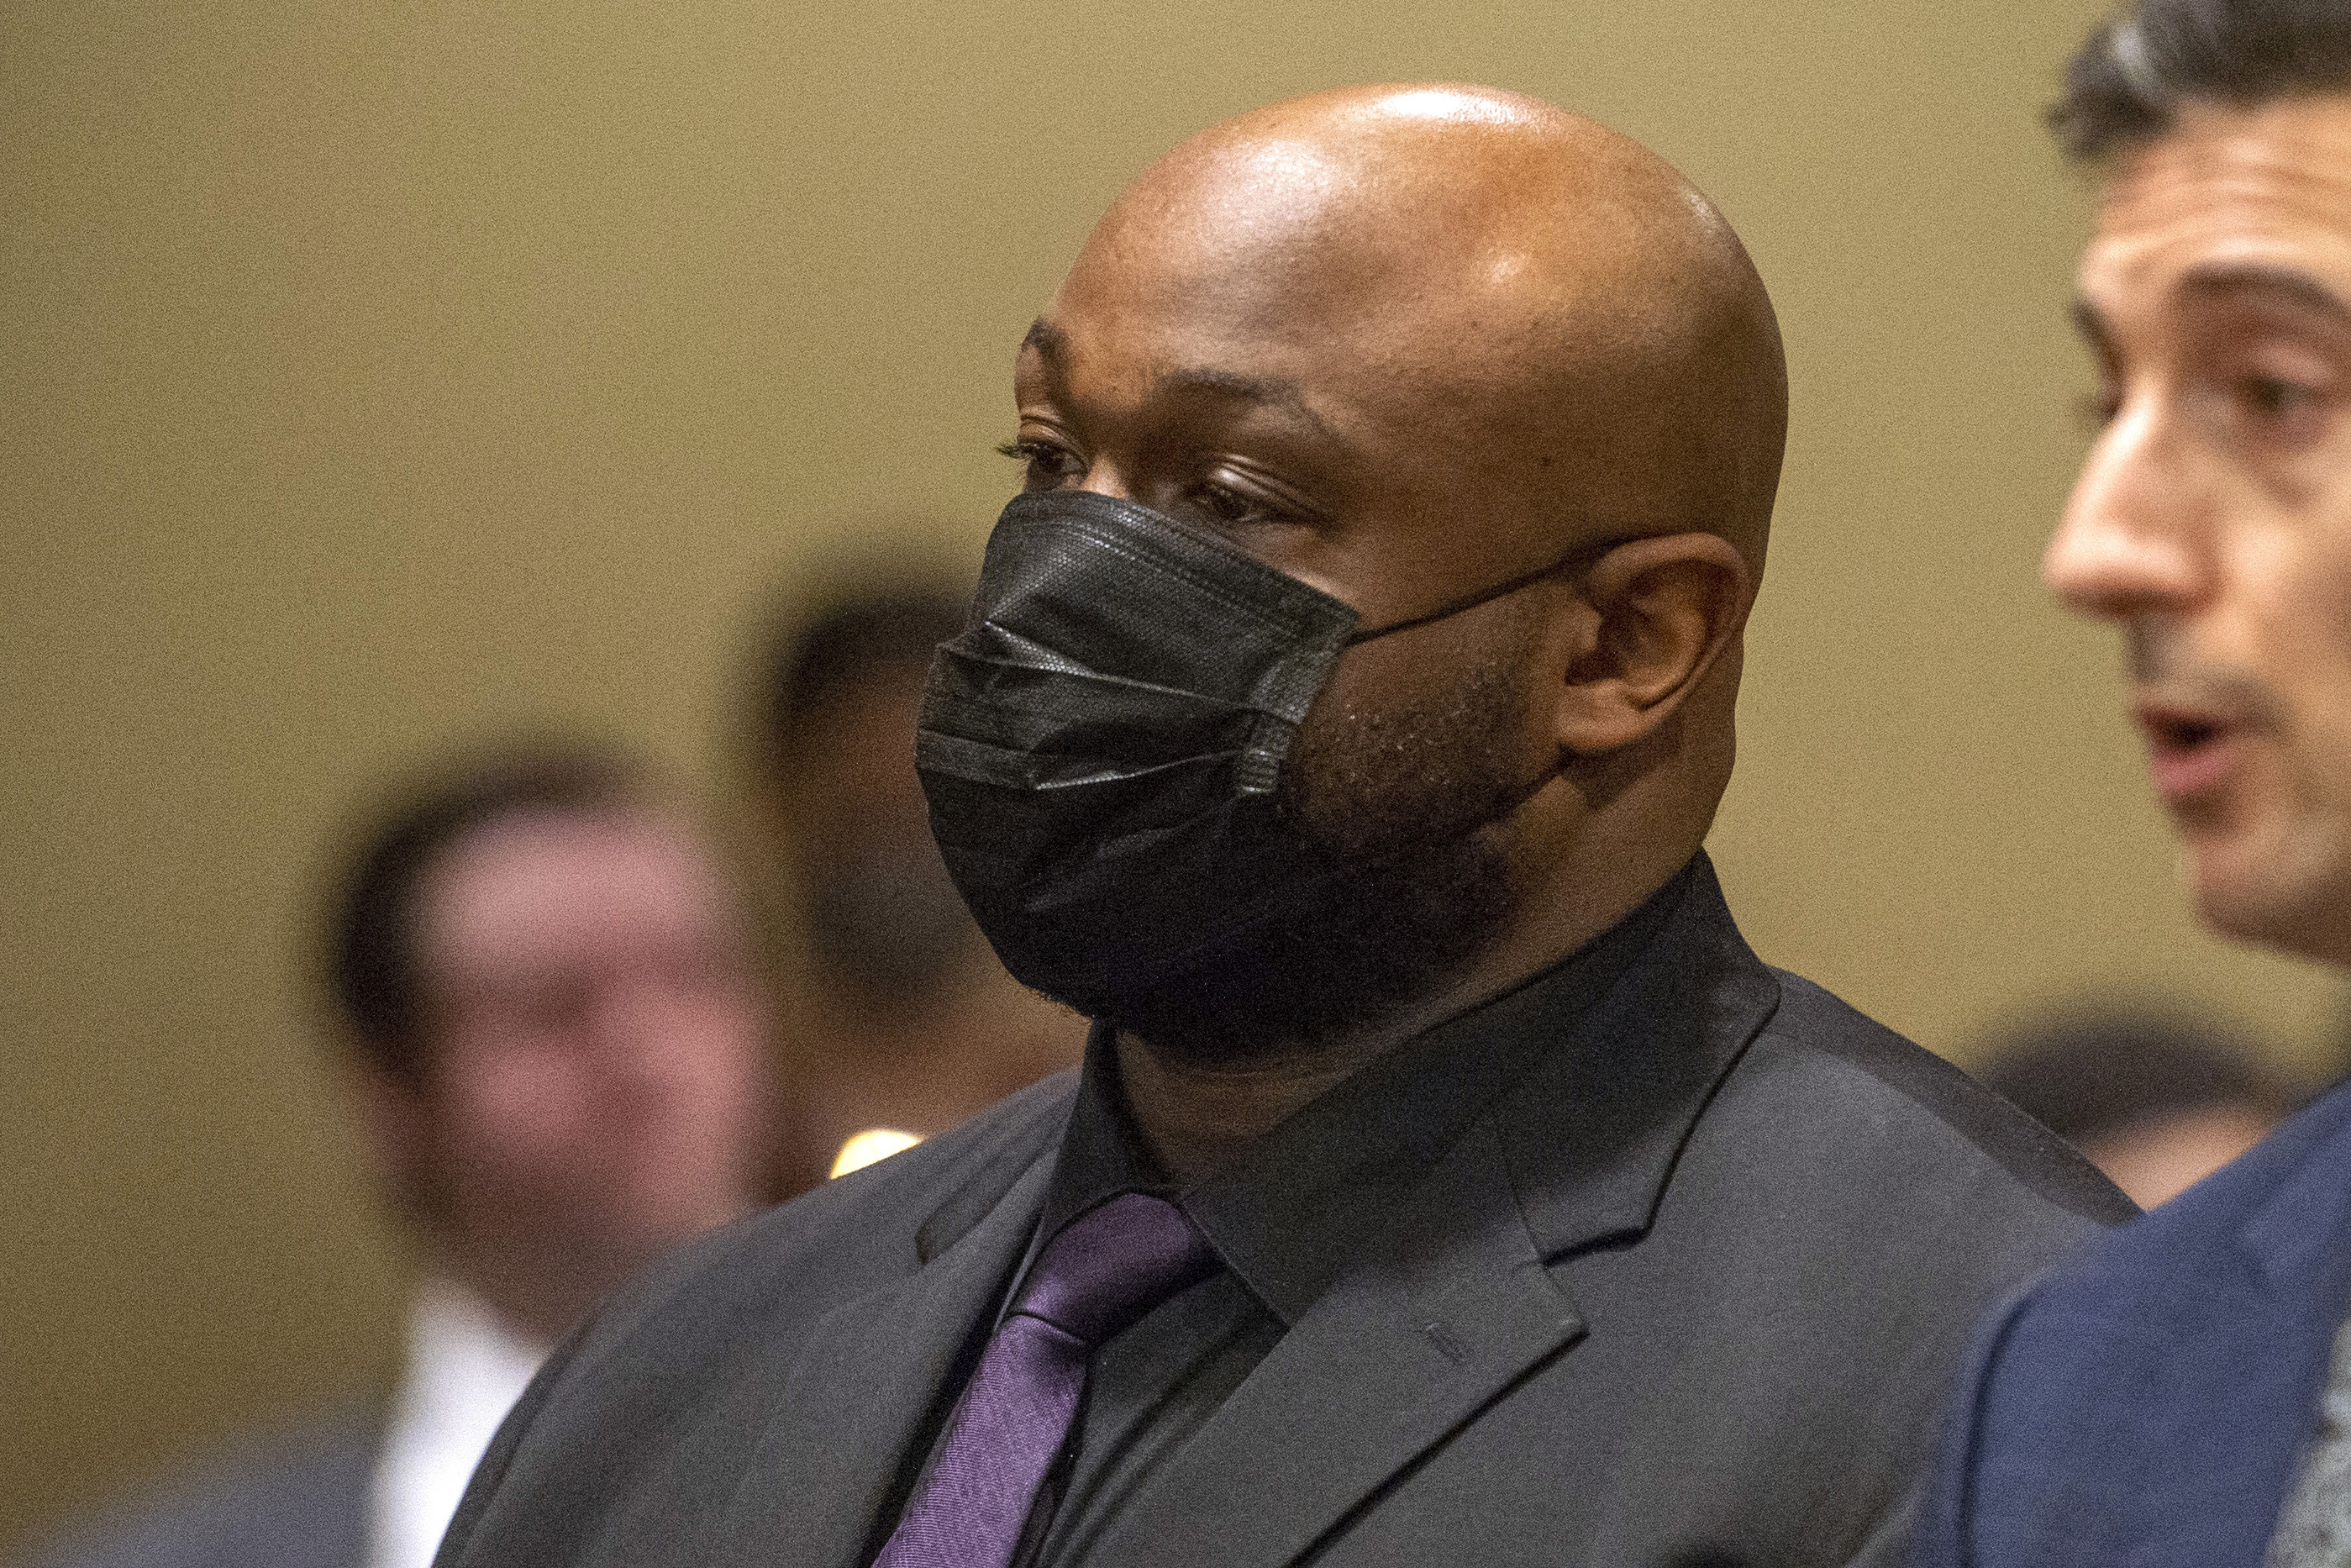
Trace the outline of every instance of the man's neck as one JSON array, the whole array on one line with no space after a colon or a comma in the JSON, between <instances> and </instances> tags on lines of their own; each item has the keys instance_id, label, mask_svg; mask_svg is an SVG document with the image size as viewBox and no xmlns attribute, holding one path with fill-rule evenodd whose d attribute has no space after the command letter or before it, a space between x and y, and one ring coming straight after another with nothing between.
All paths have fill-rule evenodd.
<instances>
[{"instance_id":1,"label":"man's neck","mask_svg":"<svg viewBox=\"0 0 2351 1568\"><path fill-rule=\"evenodd\" d=\"M1144 1141L1177 1183L1188 1185L1229 1164L1289 1117L1393 1048L1463 1012L1510 991L1578 952L1633 913L1697 852L1694 842L1685 851L1625 856L1605 875L1562 864L1528 898L1525 913L1465 969L1402 1011L1315 1046L1278 1049L1242 1062L1208 1062L1163 1051L1126 1033L1119 1035L1115 1047L1125 1105Z\"/></svg>"},{"instance_id":2,"label":"man's neck","mask_svg":"<svg viewBox=\"0 0 2351 1568\"><path fill-rule=\"evenodd\" d=\"M524 1245L486 1256L460 1256L454 1249L444 1253L438 1271L475 1297L506 1332L524 1340L550 1344L559 1342L594 1305L599 1295L586 1281L549 1277L552 1271L531 1255L538 1249Z\"/></svg>"},{"instance_id":3,"label":"man's neck","mask_svg":"<svg viewBox=\"0 0 2351 1568\"><path fill-rule=\"evenodd\" d=\"M1146 1144L1178 1184L1188 1186L1228 1164L1290 1115L1351 1075L1377 1053L1345 1044L1334 1049L1274 1053L1242 1063L1205 1063L1164 1053L1123 1032L1115 1043L1125 1106Z\"/></svg>"},{"instance_id":4,"label":"man's neck","mask_svg":"<svg viewBox=\"0 0 2351 1568\"><path fill-rule=\"evenodd\" d=\"M1228 1164L1283 1122L1378 1058L1427 1030L1510 989L1576 949L1498 974L1485 962L1403 1011L1318 1045L1279 1048L1242 1061L1206 1061L1162 1051L1130 1034L1121 1033L1116 1043L1123 1097L1136 1127L1173 1178L1186 1186Z\"/></svg>"}]
</instances>

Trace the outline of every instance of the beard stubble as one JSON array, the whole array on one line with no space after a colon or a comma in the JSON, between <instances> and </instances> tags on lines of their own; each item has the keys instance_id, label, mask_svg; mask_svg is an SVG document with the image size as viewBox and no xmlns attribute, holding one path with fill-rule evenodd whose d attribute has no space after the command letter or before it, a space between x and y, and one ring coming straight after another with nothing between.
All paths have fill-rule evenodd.
<instances>
[{"instance_id":1,"label":"beard stubble","mask_svg":"<svg viewBox=\"0 0 2351 1568\"><path fill-rule=\"evenodd\" d=\"M1317 1047L1397 1015L1468 965L1493 938L1523 902L1509 852L1510 815L1536 788L1514 768L1529 718L1521 657L1488 655L1441 693L1303 727L1283 771L1278 806L1303 836L1333 857L1333 865L1285 917L1137 995L1120 998L1102 1019L1172 1058L1203 1065L1235 1067Z\"/></svg>"}]
</instances>

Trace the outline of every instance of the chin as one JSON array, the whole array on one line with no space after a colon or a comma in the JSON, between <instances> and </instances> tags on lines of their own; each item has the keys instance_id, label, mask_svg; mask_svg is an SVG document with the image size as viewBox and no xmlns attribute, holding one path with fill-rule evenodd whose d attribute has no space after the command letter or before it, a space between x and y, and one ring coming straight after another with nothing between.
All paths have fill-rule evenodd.
<instances>
[{"instance_id":1,"label":"chin","mask_svg":"<svg viewBox=\"0 0 2351 1568\"><path fill-rule=\"evenodd\" d=\"M2185 867L2198 915L2209 927L2226 936L2339 966L2351 966L2351 874L2341 854L2291 853L2284 845L2252 846L2224 841L2189 842L2185 852Z\"/></svg>"}]
</instances>

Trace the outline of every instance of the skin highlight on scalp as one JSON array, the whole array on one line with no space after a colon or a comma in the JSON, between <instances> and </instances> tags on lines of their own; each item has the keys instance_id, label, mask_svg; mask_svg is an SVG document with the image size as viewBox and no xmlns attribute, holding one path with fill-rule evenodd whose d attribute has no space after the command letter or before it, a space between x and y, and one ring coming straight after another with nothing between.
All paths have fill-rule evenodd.
<instances>
[{"instance_id":1,"label":"skin highlight on scalp","mask_svg":"<svg viewBox=\"0 0 2351 1568\"><path fill-rule=\"evenodd\" d=\"M1716 532L1736 545L1760 579L1786 429L1786 377L1774 314L1746 250L1712 204L1661 158L1604 126L1539 100L1479 87L1371 87L1322 92L1246 114L1182 143L1149 169L1107 213L1073 267L1063 297L1086 290L1097 268L1125 279L1156 274L1153 306L1211 311L1231 336L1287 346L1331 342L1370 350L1365 368L1412 378L1430 405L1459 394L1458 416L1431 433L1510 446L1536 522L1529 568L1563 542L1688 528Z\"/></svg>"}]
</instances>

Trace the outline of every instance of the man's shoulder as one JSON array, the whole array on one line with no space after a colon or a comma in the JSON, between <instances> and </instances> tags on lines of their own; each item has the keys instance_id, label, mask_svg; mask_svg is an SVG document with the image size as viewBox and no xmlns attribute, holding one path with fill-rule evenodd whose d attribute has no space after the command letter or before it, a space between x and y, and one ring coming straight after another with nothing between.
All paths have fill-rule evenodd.
<instances>
[{"instance_id":1,"label":"man's shoulder","mask_svg":"<svg viewBox=\"0 0 2351 1568\"><path fill-rule=\"evenodd\" d=\"M926 1254L941 1249L982 1216L1023 1171L1052 1148L1068 1115L1077 1077L1073 1070L1045 1079L945 1133L684 1247L623 1289L601 1311L566 1360L569 1375L626 1343L632 1359L647 1354L644 1335L657 1330L674 1351L690 1354L702 1337L731 1342L744 1314L807 1316L914 1270Z\"/></svg>"},{"instance_id":2,"label":"man's shoulder","mask_svg":"<svg viewBox=\"0 0 2351 1568\"><path fill-rule=\"evenodd\" d=\"M1075 1075L1063 1073L1024 1091L960 1126L685 1248L625 1288L543 1368L493 1440L453 1521L439 1561L487 1563L641 1561L649 1540L664 1541L663 1561L701 1561L726 1523L735 1490L784 1409L820 1428L796 1454L831 1453L848 1439L841 1411L813 1416L797 1404L799 1381L856 1333L862 1311L883 1300L907 1303L902 1288L934 1260L980 1257L961 1244L977 1231L994 1247L1013 1247L1022 1215L1006 1208L1056 1145L1071 1102Z\"/></svg>"},{"instance_id":3,"label":"man's shoulder","mask_svg":"<svg viewBox=\"0 0 2351 1568\"><path fill-rule=\"evenodd\" d=\"M357 1568L362 1556L368 1488L381 1437L380 1412L369 1406L356 1405L318 1414L298 1425L246 1439L228 1453L143 1495L125 1500L33 1552L26 1568Z\"/></svg>"},{"instance_id":4,"label":"man's shoulder","mask_svg":"<svg viewBox=\"0 0 2351 1568\"><path fill-rule=\"evenodd\" d=\"M2265 1239L2314 1250L2339 1250L2351 1209L2351 1083L2319 1097L2243 1156L2042 1281L2017 1315L2009 1338L2011 1353L2026 1353L2045 1341L2064 1341L2064 1354L2076 1354L2074 1337L2103 1321L2139 1320L2152 1302L2176 1295L2183 1287L2256 1265Z\"/></svg>"},{"instance_id":5,"label":"man's shoulder","mask_svg":"<svg viewBox=\"0 0 2351 1568\"><path fill-rule=\"evenodd\" d=\"M620 1370L633 1383L651 1377L675 1391L724 1385L745 1370L737 1364L747 1354L769 1359L788 1352L798 1333L832 1309L908 1275L979 1219L1034 1162L1051 1149L1068 1114L1076 1076L1071 1071L1043 1080L949 1131L683 1247L622 1289L542 1373L525 1405L593 1404L608 1371Z\"/></svg>"},{"instance_id":6,"label":"man's shoulder","mask_svg":"<svg viewBox=\"0 0 2351 1568\"><path fill-rule=\"evenodd\" d=\"M1670 1184L1685 1210L1694 1203L1738 1226L1759 1206L1877 1226L1944 1220L1989 1247L1998 1273L2033 1255L2049 1260L2137 1211L2080 1154L1955 1068L1801 977L1764 966L1740 936L1709 864L1701 854L1663 932L1584 1026L1585 1086L1596 1084L1588 1064L1622 1052L1626 1040L1647 1039L1654 1077L1678 1110L1660 1121L1658 1137L1687 1126ZM1635 1093L1614 1096L1624 1114L1644 1114ZM2011 1245L2043 1234L2048 1244Z\"/></svg>"},{"instance_id":7,"label":"man's shoulder","mask_svg":"<svg viewBox=\"0 0 2351 1568\"><path fill-rule=\"evenodd\" d=\"M2067 1563L2134 1559L2165 1563L2250 1560L2266 1538L2316 1399L2351 1277L2351 1088L2336 1088L2244 1157L2032 1283L1984 1325L1964 1377L1921 1562Z\"/></svg>"},{"instance_id":8,"label":"man's shoulder","mask_svg":"<svg viewBox=\"0 0 2351 1568\"><path fill-rule=\"evenodd\" d=\"M1927 1202L1962 1187L1975 1203L1992 1202L2017 1211L2045 1213L2078 1237L2132 1219L2137 1208L2078 1150L1956 1067L1802 977L1777 970L1782 1001L1729 1085L1729 1092L1791 1093L1803 1119L1790 1133L1829 1141L1829 1147L1806 1149L1802 1157L1845 1163L1854 1176L1882 1175L1893 1184L1862 1188L1876 1202L1909 1193Z\"/></svg>"}]
</instances>

